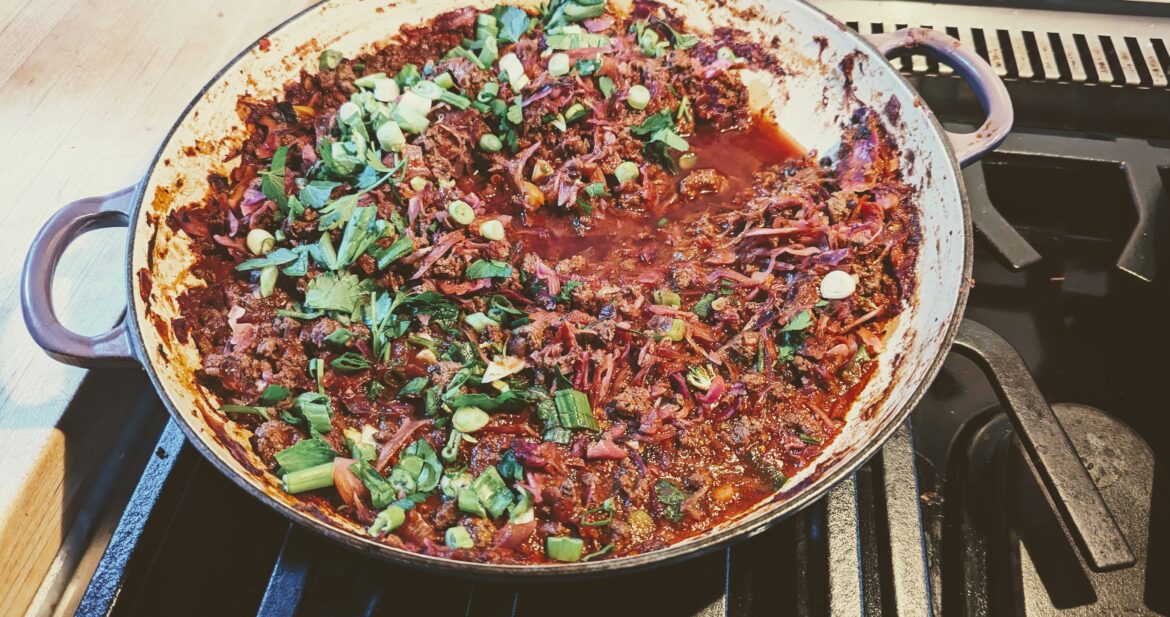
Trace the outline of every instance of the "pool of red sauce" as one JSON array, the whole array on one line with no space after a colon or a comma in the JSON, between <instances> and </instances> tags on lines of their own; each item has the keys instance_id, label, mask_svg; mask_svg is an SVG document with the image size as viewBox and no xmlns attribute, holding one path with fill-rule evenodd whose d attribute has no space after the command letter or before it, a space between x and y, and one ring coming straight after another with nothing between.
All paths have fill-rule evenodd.
<instances>
[{"instance_id":1,"label":"pool of red sauce","mask_svg":"<svg viewBox=\"0 0 1170 617\"><path fill-rule=\"evenodd\" d=\"M550 264L582 254L590 263L611 262L628 257L637 258L645 267L671 262L670 250L653 250L662 244L664 229L681 220L691 218L726 204L735 194L751 185L753 173L762 168L804 156L805 150L775 123L756 116L748 128L728 132L701 131L686 138L697 157L695 169L712 168L724 175L729 181L728 189L716 194L706 194L693 201L686 201L676 194L668 194L662 199L674 201L661 213L620 211L607 214L597 209L587 230L575 229L572 218L546 208L513 221L513 238L521 243L524 251L533 251ZM685 178L687 172L680 172L671 179L673 191L677 191L677 182ZM627 278L614 270L617 279ZM489 199L489 211L493 210Z\"/></svg>"}]
</instances>

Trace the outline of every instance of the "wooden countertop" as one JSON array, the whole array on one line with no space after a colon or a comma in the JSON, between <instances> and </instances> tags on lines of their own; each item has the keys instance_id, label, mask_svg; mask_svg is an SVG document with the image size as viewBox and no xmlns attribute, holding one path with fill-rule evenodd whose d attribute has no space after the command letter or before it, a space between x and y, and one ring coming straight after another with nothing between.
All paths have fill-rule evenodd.
<instances>
[{"instance_id":1,"label":"wooden countertop","mask_svg":"<svg viewBox=\"0 0 1170 617\"><path fill-rule=\"evenodd\" d=\"M175 118L203 84L237 52L311 2L307 0L131 0L119 2L16 0L0 4L0 136L5 202L0 209L0 234L8 257L0 262L0 481L0 595L3 614L22 614L68 531L85 475L85 439L103 432L86 430L84 422L102 423L100 404L74 429L63 431L60 420L87 371L55 363L34 344L24 327L19 300L20 270L30 241L48 217L68 201L106 193L136 183ZM98 333L115 322L124 306L124 231L104 230L88 234L67 252L57 275L54 293L63 322L82 333Z\"/></svg>"}]
</instances>

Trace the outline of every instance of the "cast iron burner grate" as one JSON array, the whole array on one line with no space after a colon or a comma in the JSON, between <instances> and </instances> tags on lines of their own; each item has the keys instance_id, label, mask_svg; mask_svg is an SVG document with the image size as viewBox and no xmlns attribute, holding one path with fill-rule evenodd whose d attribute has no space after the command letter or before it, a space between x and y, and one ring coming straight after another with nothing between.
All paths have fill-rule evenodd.
<instances>
[{"instance_id":1,"label":"cast iron burner grate","mask_svg":"<svg viewBox=\"0 0 1170 617\"><path fill-rule=\"evenodd\" d=\"M1168 341L1165 320L1155 319L1168 292L1167 277L1153 278L1154 264L1167 264L1166 241L1156 246L1150 237L1168 238L1166 197L1156 174L1126 177L1170 157L1170 151L1144 142L1096 139L1082 135L1016 133L1000 152L966 174L985 240L977 243L974 287L967 315L1010 341L1048 399L1093 404L1052 406L1133 553L1135 565L1100 573L1089 565L1059 511L1084 505L1052 499L985 373L969 360L953 353L912 418L874 459L820 502L750 540L675 566L610 579L535 586L476 583L414 572L355 555L293 525L244 494L200 458L169 423L87 589L78 613L89 615L229 614L296 615L598 615L990 615L1170 614L1170 592L1154 583L1170 579L1170 535L1151 524L1166 517L1166 480L1154 463L1170 442L1166 424L1152 412L1162 407L1159 341ZM961 338L979 348L968 355L1015 354L979 343L980 326L968 323ZM1081 529L1091 545L1109 537L1109 525ZM1131 275L1143 267L1152 283ZM1030 374L1019 364L1009 374ZM1061 463L1046 470L1062 476Z\"/></svg>"}]
</instances>

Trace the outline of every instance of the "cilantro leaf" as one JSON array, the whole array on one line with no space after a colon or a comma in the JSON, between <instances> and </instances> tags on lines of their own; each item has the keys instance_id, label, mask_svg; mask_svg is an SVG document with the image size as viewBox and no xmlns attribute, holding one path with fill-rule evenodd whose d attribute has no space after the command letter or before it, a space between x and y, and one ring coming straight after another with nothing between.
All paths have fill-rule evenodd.
<instances>
[{"instance_id":1,"label":"cilantro leaf","mask_svg":"<svg viewBox=\"0 0 1170 617\"><path fill-rule=\"evenodd\" d=\"M327 272L314 277L309 283L305 299L305 307L322 310L333 310L348 313L354 313L365 298L365 294L361 282L355 274L346 274L338 275L331 272Z\"/></svg>"},{"instance_id":2,"label":"cilantro leaf","mask_svg":"<svg viewBox=\"0 0 1170 617\"><path fill-rule=\"evenodd\" d=\"M803 310L792 318L781 330L781 332L787 332L800 331L808 328L813 322L812 313L807 310Z\"/></svg>"},{"instance_id":3,"label":"cilantro leaf","mask_svg":"<svg viewBox=\"0 0 1170 617\"><path fill-rule=\"evenodd\" d=\"M671 481L666 479L659 479L655 485L655 491L659 502L662 506L663 514L675 523L682 521L683 513L681 509L681 505L688 495L678 485Z\"/></svg>"},{"instance_id":4,"label":"cilantro leaf","mask_svg":"<svg viewBox=\"0 0 1170 617\"><path fill-rule=\"evenodd\" d=\"M379 270L383 270L395 261L404 256L412 252L415 248L414 241L408 236L403 235L388 247L384 248L376 249L373 254Z\"/></svg>"},{"instance_id":5,"label":"cilantro leaf","mask_svg":"<svg viewBox=\"0 0 1170 617\"><path fill-rule=\"evenodd\" d=\"M372 246L384 234L388 224L384 221L377 219L377 206L367 206L355 208L346 225L340 245L337 251L337 261L338 269L346 267L354 262Z\"/></svg>"},{"instance_id":6,"label":"cilantro leaf","mask_svg":"<svg viewBox=\"0 0 1170 617\"><path fill-rule=\"evenodd\" d=\"M470 280L489 278L506 278L510 277L513 271L510 265L502 261L478 259L467 267L465 273L466 277Z\"/></svg>"},{"instance_id":7,"label":"cilantro leaf","mask_svg":"<svg viewBox=\"0 0 1170 617\"><path fill-rule=\"evenodd\" d=\"M352 194L343 196L328 203L321 211L322 215L319 221L318 229L322 231L326 231L338 228L343 224L348 221L357 205L359 194Z\"/></svg>"},{"instance_id":8,"label":"cilantro leaf","mask_svg":"<svg viewBox=\"0 0 1170 617\"><path fill-rule=\"evenodd\" d=\"M567 302L571 300L573 290L582 285L582 281L570 280L565 283L555 298L559 302Z\"/></svg>"},{"instance_id":9,"label":"cilantro leaf","mask_svg":"<svg viewBox=\"0 0 1170 617\"><path fill-rule=\"evenodd\" d=\"M503 43L517 43L530 27L531 21L527 14L520 8L512 6L500 6L494 11L499 25L498 42Z\"/></svg>"},{"instance_id":10,"label":"cilantro leaf","mask_svg":"<svg viewBox=\"0 0 1170 617\"><path fill-rule=\"evenodd\" d=\"M667 108L657 113L648 117L639 125L629 127L630 132L639 137L648 137L664 129L673 129L675 126L672 113Z\"/></svg>"},{"instance_id":11,"label":"cilantro leaf","mask_svg":"<svg viewBox=\"0 0 1170 617\"><path fill-rule=\"evenodd\" d=\"M302 187L299 194L299 200L306 205L315 209L319 209L325 206L329 199L332 190L342 184L334 181L315 180Z\"/></svg>"},{"instance_id":12,"label":"cilantro leaf","mask_svg":"<svg viewBox=\"0 0 1170 617\"><path fill-rule=\"evenodd\" d=\"M286 248L278 248L261 257L254 258L243 262L236 266L236 271L244 271L263 268L270 266L280 266L294 261L298 258L298 254L294 251Z\"/></svg>"},{"instance_id":13,"label":"cilantro leaf","mask_svg":"<svg viewBox=\"0 0 1170 617\"><path fill-rule=\"evenodd\" d=\"M261 188L266 197L275 202L282 211L287 208L288 202L284 187L286 162L288 147L283 145L274 154L268 172L261 172Z\"/></svg>"}]
</instances>

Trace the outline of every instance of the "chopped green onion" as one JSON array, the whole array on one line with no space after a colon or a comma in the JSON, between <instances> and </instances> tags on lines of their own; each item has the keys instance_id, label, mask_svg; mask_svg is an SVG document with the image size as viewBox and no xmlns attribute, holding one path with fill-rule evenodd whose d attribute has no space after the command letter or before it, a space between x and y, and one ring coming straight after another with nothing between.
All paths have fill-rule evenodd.
<instances>
[{"instance_id":1,"label":"chopped green onion","mask_svg":"<svg viewBox=\"0 0 1170 617\"><path fill-rule=\"evenodd\" d=\"M735 61L736 55L734 51L728 47L724 46L725 47L721 47L717 50L716 57L721 60Z\"/></svg>"},{"instance_id":2,"label":"chopped green onion","mask_svg":"<svg viewBox=\"0 0 1170 617\"><path fill-rule=\"evenodd\" d=\"M423 391L426 387L430 379L426 377L415 377L402 386L396 396L400 400L404 397L417 394Z\"/></svg>"},{"instance_id":3,"label":"chopped green onion","mask_svg":"<svg viewBox=\"0 0 1170 617\"><path fill-rule=\"evenodd\" d=\"M373 523L368 529L368 533L372 536L379 536L385 533L389 533L403 524L405 520L405 512L400 506L392 505L378 514Z\"/></svg>"},{"instance_id":4,"label":"chopped green onion","mask_svg":"<svg viewBox=\"0 0 1170 617\"><path fill-rule=\"evenodd\" d=\"M440 455L443 460L448 463L452 463L457 459L458 453L458 447L462 440L462 434L457 430L452 430L445 447L441 450Z\"/></svg>"},{"instance_id":5,"label":"chopped green onion","mask_svg":"<svg viewBox=\"0 0 1170 617\"><path fill-rule=\"evenodd\" d=\"M409 184L411 188L415 191L423 191L428 183L427 179L421 176L414 176L409 180Z\"/></svg>"},{"instance_id":6,"label":"chopped green onion","mask_svg":"<svg viewBox=\"0 0 1170 617\"><path fill-rule=\"evenodd\" d=\"M616 546L616 544L611 542L600 549L581 558L581 562L587 562L591 560L605 555L612 551Z\"/></svg>"},{"instance_id":7,"label":"chopped green onion","mask_svg":"<svg viewBox=\"0 0 1170 617\"><path fill-rule=\"evenodd\" d=\"M361 120L361 108L353 102L347 101L338 107L337 116L340 123L347 125L352 125Z\"/></svg>"},{"instance_id":8,"label":"chopped green onion","mask_svg":"<svg viewBox=\"0 0 1170 617\"><path fill-rule=\"evenodd\" d=\"M688 171L695 167L697 160L697 155L693 152L688 152L680 156L678 163L681 170Z\"/></svg>"},{"instance_id":9,"label":"chopped green onion","mask_svg":"<svg viewBox=\"0 0 1170 617\"><path fill-rule=\"evenodd\" d=\"M485 151L493 153L498 152L502 149L503 145L499 137L491 133L484 133L479 140L479 147Z\"/></svg>"},{"instance_id":10,"label":"chopped green onion","mask_svg":"<svg viewBox=\"0 0 1170 617\"><path fill-rule=\"evenodd\" d=\"M490 416L481 409L474 407L463 407L456 410L453 414L451 419L453 427L462 433L467 434L473 433L483 428L490 420Z\"/></svg>"},{"instance_id":11,"label":"chopped green onion","mask_svg":"<svg viewBox=\"0 0 1170 617\"><path fill-rule=\"evenodd\" d=\"M496 219L491 219L481 223L479 227L479 232L481 236L488 240L495 241L502 241L505 237L505 231L501 222Z\"/></svg>"},{"instance_id":12,"label":"chopped green onion","mask_svg":"<svg viewBox=\"0 0 1170 617\"><path fill-rule=\"evenodd\" d=\"M275 266L268 266L260 270L259 283L260 281L260 291L261 297L266 298L270 296L274 291L279 273L279 269Z\"/></svg>"},{"instance_id":13,"label":"chopped green onion","mask_svg":"<svg viewBox=\"0 0 1170 617\"><path fill-rule=\"evenodd\" d=\"M435 77L434 81L437 85L445 90L448 90L454 87L454 81L451 74L448 72L443 72Z\"/></svg>"},{"instance_id":14,"label":"chopped green onion","mask_svg":"<svg viewBox=\"0 0 1170 617\"><path fill-rule=\"evenodd\" d=\"M575 562L581 559L584 548L583 540L578 538L568 537L553 536L546 539L546 552L549 557L554 560L564 562Z\"/></svg>"},{"instance_id":15,"label":"chopped green onion","mask_svg":"<svg viewBox=\"0 0 1170 617\"><path fill-rule=\"evenodd\" d=\"M243 413L260 415L267 419L269 418L268 410L266 407L229 404L224 404L218 409L223 413Z\"/></svg>"},{"instance_id":16,"label":"chopped green onion","mask_svg":"<svg viewBox=\"0 0 1170 617\"><path fill-rule=\"evenodd\" d=\"M282 472L286 474L331 463L337 455L330 444L321 438L304 439L289 447L275 453L274 457Z\"/></svg>"},{"instance_id":17,"label":"chopped green onion","mask_svg":"<svg viewBox=\"0 0 1170 617\"><path fill-rule=\"evenodd\" d=\"M556 53L549 58L548 65L549 73L555 77L563 76L569 73L571 68L570 63L570 59L568 55L564 53Z\"/></svg>"},{"instance_id":18,"label":"chopped green onion","mask_svg":"<svg viewBox=\"0 0 1170 617\"><path fill-rule=\"evenodd\" d=\"M692 386L700 390L705 391L709 390L715 377L715 371L709 366L705 367L701 366L696 366L688 368L688 373L686 377L687 382Z\"/></svg>"},{"instance_id":19,"label":"chopped green onion","mask_svg":"<svg viewBox=\"0 0 1170 617\"><path fill-rule=\"evenodd\" d=\"M477 332L481 332L489 326L494 326L498 327L499 323L489 317L481 312L477 312L466 315L463 320L466 323L470 326Z\"/></svg>"},{"instance_id":20,"label":"chopped green onion","mask_svg":"<svg viewBox=\"0 0 1170 617\"><path fill-rule=\"evenodd\" d=\"M460 510L464 512L486 518L487 514L476 493L472 488L467 487L460 490L457 497L457 505Z\"/></svg>"},{"instance_id":21,"label":"chopped green onion","mask_svg":"<svg viewBox=\"0 0 1170 617\"><path fill-rule=\"evenodd\" d=\"M365 75L352 81L354 85L363 88L367 88L371 89L375 87L378 81L378 80L387 78L386 74L382 72L378 72Z\"/></svg>"},{"instance_id":22,"label":"chopped green onion","mask_svg":"<svg viewBox=\"0 0 1170 617\"><path fill-rule=\"evenodd\" d=\"M610 196L605 183L603 182L595 182L585 186L585 193L590 197Z\"/></svg>"},{"instance_id":23,"label":"chopped green onion","mask_svg":"<svg viewBox=\"0 0 1170 617\"><path fill-rule=\"evenodd\" d=\"M345 328L339 328L324 338L324 341L336 345L343 345L353 338L352 332Z\"/></svg>"},{"instance_id":24,"label":"chopped green onion","mask_svg":"<svg viewBox=\"0 0 1170 617\"><path fill-rule=\"evenodd\" d=\"M246 237L246 244L250 252L258 256L267 254L274 248L276 240L274 236L266 230L261 228L253 228L248 233Z\"/></svg>"},{"instance_id":25,"label":"chopped green onion","mask_svg":"<svg viewBox=\"0 0 1170 617\"><path fill-rule=\"evenodd\" d=\"M408 112L414 114L425 116L430 113L432 105L432 99L425 96L415 89L424 84L428 84L432 87L438 89L432 82L418 82L412 89L404 92L401 96L395 109L396 113ZM423 90L427 89L424 85Z\"/></svg>"},{"instance_id":26,"label":"chopped green onion","mask_svg":"<svg viewBox=\"0 0 1170 617\"><path fill-rule=\"evenodd\" d=\"M439 85L432 81L418 81L409 91L431 100L438 100L444 91Z\"/></svg>"},{"instance_id":27,"label":"chopped green onion","mask_svg":"<svg viewBox=\"0 0 1170 617\"><path fill-rule=\"evenodd\" d=\"M477 39L484 39L489 36L497 36L499 32L498 20L492 14L486 13L482 13L477 16L475 34Z\"/></svg>"},{"instance_id":28,"label":"chopped green onion","mask_svg":"<svg viewBox=\"0 0 1170 617\"><path fill-rule=\"evenodd\" d=\"M615 90L615 86L611 78L607 76L602 76L598 78L598 87L603 97L608 99Z\"/></svg>"},{"instance_id":29,"label":"chopped green onion","mask_svg":"<svg viewBox=\"0 0 1170 617\"><path fill-rule=\"evenodd\" d=\"M499 59L499 66L505 72L514 93L519 93L530 81L524 71L523 65L515 53L510 52Z\"/></svg>"},{"instance_id":30,"label":"chopped green onion","mask_svg":"<svg viewBox=\"0 0 1170 617\"><path fill-rule=\"evenodd\" d=\"M499 92L499 84L494 81L484 84L477 96L477 100L481 102L486 103L497 96Z\"/></svg>"},{"instance_id":31,"label":"chopped green onion","mask_svg":"<svg viewBox=\"0 0 1170 617\"><path fill-rule=\"evenodd\" d=\"M633 109L638 110L645 109L649 102L651 97L649 90L643 85L637 84L630 87L627 96L627 102Z\"/></svg>"},{"instance_id":32,"label":"chopped green onion","mask_svg":"<svg viewBox=\"0 0 1170 617\"><path fill-rule=\"evenodd\" d=\"M568 108L567 108L563 115L566 122L570 123L585 116L588 112L583 104L575 103Z\"/></svg>"},{"instance_id":33,"label":"chopped green onion","mask_svg":"<svg viewBox=\"0 0 1170 617\"><path fill-rule=\"evenodd\" d=\"M672 307L676 308L680 306L681 302L680 296L675 292L667 290L657 290L653 292L653 299L655 304Z\"/></svg>"},{"instance_id":34,"label":"chopped green onion","mask_svg":"<svg viewBox=\"0 0 1170 617\"><path fill-rule=\"evenodd\" d=\"M472 482L469 488L474 492L482 506L493 518L498 517L512 504L512 493L495 467L488 467Z\"/></svg>"},{"instance_id":35,"label":"chopped green onion","mask_svg":"<svg viewBox=\"0 0 1170 617\"><path fill-rule=\"evenodd\" d=\"M623 185L631 181L636 179L640 176L640 172L636 163L629 161L624 161L615 167L614 175L620 185Z\"/></svg>"},{"instance_id":36,"label":"chopped green onion","mask_svg":"<svg viewBox=\"0 0 1170 617\"><path fill-rule=\"evenodd\" d=\"M346 374L371 368L371 363L362 356L353 352L347 352L332 360L330 364L335 369Z\"/></svg>"},{"instance_id":37,"label":"chopped green onion","mask_svg":"<svg viewBox=\"0 0 1170 617\"><path fill-rule=\"evenodd\" d=\"M284 474L282 480L283 488L287 493L294 494L327 487L333 485L333 462L328 462Z\"/></svg>"},{"instance_id":38,"label":"chopped green onion","mask_svg":"<svg viewBox=\"0 0 1170 617\"><path fill-rule=\"evenodd\" d=\"M286 388L282 386L274 384L269 384L259 397L259 402L270 405L285 400L291 396L291 392Z\"/></svg>"},{"instance_id":39,"label":"chopped green onion","mask_svg":"<svg viewBox=\"0 0 1170 617\"><path fill-rule=\"evenodd\" d=\"M377 81L373 90L373 95L376 100L385 103L389 103L398 99L401 93L400 87L396 81L390 78L386 78Z\"/></svg>"},{"instance_id":40,"label":"chopped green onion","mask_svg":"<svg viewBox=\"0 0 1170 617\"><path fill-rule=\"evenodd\" d=\"M386 151L399 151L406 143L406 139L398 123L392 120L389 120L382 124L376 131L376 137L382 149Z\"/></svg>"},{"instance_id":41,"label":"chopped green onion","mask_svg":"<svg viewBox=\"0 0 1170 617\"><path fill-rule=\"evenodd\" d=\"M586 510L582 513L580 521L580 526L591 527L598 527L610 525L614 517L614 503L612 498L607 498L600 506ZM605 513L607 515L603 518L595 520L586 520L588 515Z\"/></svg>"},{"instance_id":42,"label":"chopped green onion","mask_svg":"<svg viewBox=\"0 0 1170 617\"><path fill-rule=\"evenodd\" d=\"M608 36L602 34L586 33L567 33L563 32L559 34L550 34L545 37L548 48L554 50L568 50L584 48L602 48L610 46L610 40Z\"/></svg>"},{"instance_id":43,"label":"chopped green onion","mask_svg":"<svg viewBox=\"0 0 1170 617\"><path fill-rule=\"evenodd\" d=\"M485 67L493 64L499 59L497 40L495 36L489 36L483 40L483 46L477 59Z\"/></svg>"},{"instance_id":44,"label":"chopped green onion","mask_svg":"<svg viewBox=\"0 0 1170 617\"><path fill-rule=\"evenodd\" d=\"M471 206L464 201L460 200L454 200L448 204L447 210L452 219L457 223L461 225L468 225L475 219L475 213Z\"/></svg>"},{"instance_id":45,"label":"chopped green onion","mask_svg":"<svg viewBox=\"0 0 1170 617\"><path fill-rule=\"evenodd\" d=\"M571 388L559 389L554 395L553 399L560 426L569 429L586 429L596 431L598 427L595 416L585 393Z\"/></svg>"},{"instance_id":46,"label":"chopped green onion","mask_svg":"<svg viewBox=\"0 0 1170 617\"><path fill-rule=\"evenodd\" d=\"M447 547L454 548L469 549L475 546L474 541L465 527L461 526L457 526L448 529L445 533L445 543Z\"/></svg>"},{"instance_id":47,"label":"chopped green onion","mask_svg":"<svg viewBox=\"0 0 1170 617\"><path fill-rule=\"evenodd\" d=\"M675 318L671 323L671 325L667 332L662 336L665 338L674 341L680 341L684 339L686 332L686 325L685 321L679 318Z\"/></svg>"},{"instance_id":48,"label":"chopped green onion","mask_svg":"<svg viewBox=\"0 0 1170 617\"><path fill-rule=\"evenodd\" d=\"M798 436L799 440L806 444L813 445L820 445L823 441L815 437L810 436L803 433L799 433Z\"/></svg>"},{"instance_id":49,"label":"chopped green onion","mask_svg":"<svg viewBox=\"0 0 1170 617\"><path fill-rule=\"evenodd\" d=\"M343 59L343 55L341 52L331 49L327 49L322 51L319 57L319 69L324 70L332 70L336 68Z\"/></svg>"}]
</instances>

